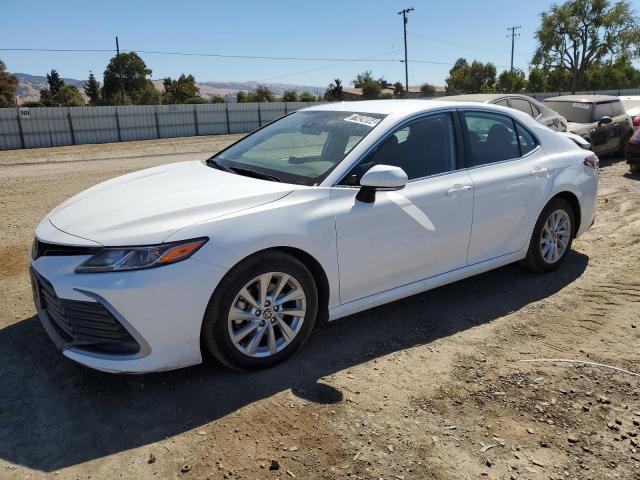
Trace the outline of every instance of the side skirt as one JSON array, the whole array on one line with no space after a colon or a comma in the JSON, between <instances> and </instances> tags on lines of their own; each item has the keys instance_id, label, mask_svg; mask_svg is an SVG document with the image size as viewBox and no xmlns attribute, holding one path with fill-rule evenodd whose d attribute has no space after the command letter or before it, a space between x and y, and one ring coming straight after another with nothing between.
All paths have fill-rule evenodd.
<instances>
[{"instance_id":1,"label":"side skirt","mask_svg":"<svg viewBox=\"0 0 640 480\"><path fill-rule=\"evenodd\" d=\"M527 249L526 248L520 251L461 268L382 292L330 308L329 313L329 321L331 321L410 296L448 284L507 265L525 258Z\"/></svg>"}]
</instances>

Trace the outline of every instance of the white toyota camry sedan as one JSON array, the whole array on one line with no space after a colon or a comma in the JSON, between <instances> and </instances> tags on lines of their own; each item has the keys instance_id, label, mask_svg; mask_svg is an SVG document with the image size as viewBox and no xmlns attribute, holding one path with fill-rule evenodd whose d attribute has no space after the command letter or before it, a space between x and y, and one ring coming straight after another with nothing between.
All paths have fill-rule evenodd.
<instances>
[{"instance_id":1,"label":"white toyota camry sedan","mask_svg":"<svg viewBox=\"0 0 640 480\"><path fill-rule=\"evenodd\" d=\"M524 114L495 105L412 100L385 100L330 104L300 110L263 127L205 161L190 161L146 169L101 183L65 201L38 224L30 260L35 303L44 329L66 356L89 367L112 372L146 372L177 368L200 363L204 348L232 369L266 368L286 359L306 341L318 319L332 320L517 261L538 272L552 271L564 260L574 238L588 229L595 219L599 158Z\"/></svg>"}]
</instances>

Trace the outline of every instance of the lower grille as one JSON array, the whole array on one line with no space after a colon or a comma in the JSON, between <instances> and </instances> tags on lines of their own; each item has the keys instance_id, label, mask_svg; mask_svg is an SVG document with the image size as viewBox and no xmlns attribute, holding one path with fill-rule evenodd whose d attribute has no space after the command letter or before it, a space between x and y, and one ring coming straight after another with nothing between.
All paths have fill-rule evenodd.
<instances>
[{"instance_id":1,"label":"lower grille","mask_svg":"<svg viewBox=\"0 0 640 480\"><path fill-rule=\"evenodd\" d=\"M134 354L140 350L140 346L129 333L108 310L100 302L89 302L61 299L57 296L51 283L36 272L32 271L34 287L34 297L38 307L46 312L56 333L61 337L65 346L71 346L94 352L116 354Z\"/></svg>"}]
</instances>

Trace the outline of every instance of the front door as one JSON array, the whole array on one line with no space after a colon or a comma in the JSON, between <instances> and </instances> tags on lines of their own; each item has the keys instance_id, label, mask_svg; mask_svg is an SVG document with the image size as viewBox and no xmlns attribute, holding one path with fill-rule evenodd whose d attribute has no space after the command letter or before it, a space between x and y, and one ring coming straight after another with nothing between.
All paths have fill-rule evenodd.
<instances>
[{"instance_id":1,"label":"front door","mask_svg":"<svg viewBox=\"0 0 640 480\"><path fill-rule=\"evenodd\" d=\"M357 183L359 177L373 165L382 164L398 166L407 172L409 182L404 189L396 191L377 191L374 203L364 203L356 200L357 186L335 186L332 191L332 201L336 222L341 302L345 303L401 286L465 266L472 221L473 199L471 180L466 170L458 170L455 128L449 112L426 116L402 126L379 145L377 149L360 162L346 178L345 183Z\"/></svg>"}]
</instances>

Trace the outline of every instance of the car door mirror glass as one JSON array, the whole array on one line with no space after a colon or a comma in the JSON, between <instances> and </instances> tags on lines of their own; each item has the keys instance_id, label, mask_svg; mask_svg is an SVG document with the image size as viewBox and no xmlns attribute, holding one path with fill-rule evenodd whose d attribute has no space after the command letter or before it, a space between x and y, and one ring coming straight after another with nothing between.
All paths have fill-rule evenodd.
<instances>
[{"instance_id":1,"label":"car door mirror glass","mask_svg":"<svg viewBox=\"0 0 640 480\"><path fill-rule=\"evenodd\" d=\"M609 116L603 116L598 122L598 126L605 125L612 123L612 118Z\"/></svg>"}]
</instances>

